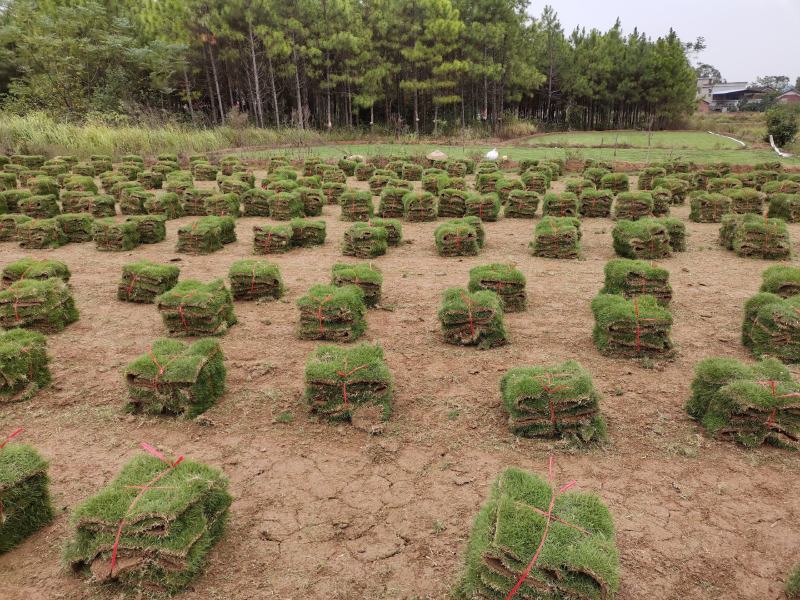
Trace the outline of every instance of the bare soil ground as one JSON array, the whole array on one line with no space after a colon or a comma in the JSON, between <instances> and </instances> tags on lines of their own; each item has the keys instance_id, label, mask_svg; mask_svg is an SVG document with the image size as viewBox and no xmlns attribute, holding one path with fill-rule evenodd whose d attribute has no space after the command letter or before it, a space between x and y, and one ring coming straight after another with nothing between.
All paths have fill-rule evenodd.
<instances>
[{"instance_id":1,"label":"bare soil ground","mask_svg":"<svg viewBox=\"0 0 800 600\"><path fill-rule=\"evenodd\" d=\"M240 322L222 340L229 370L227 395L199 421L123 415L125 390L120 370L165 331L155 307L118 302L114 293L122 265L135 259L181 259L182 279L224 277L232 260L251 256L253 218L238 220L239 241L206 258L174 254L177 227L190 219L169 222L167 241L126 253L100 253L91 244L71 245L52 251L24 251L11 242L0 245L0 265L27 255L62 259L70 265L80 320L49 340L54 384L27 403L0 406L0 433L24 425L24 438L49 457L56 521L0 559L0 598L26 600L110 597L68 573L60 563L60 545L69 535L68 510L106 484L143 441L225 469L235 498L226 534L210 555L205 572L179 599L321 598L330 600L447 598L459 575L470 524L497 473L510 464L544 474L549 454L556 456L557 481L576 479L580 490L595 491L607 502L616 520L622 571L621 599L781 599L783 579L797 559L800 537L799 455L767 447L753 451L707 438L683 411L695 362L712 354L749 358L739 341L743 302L757 291L766 262L741 259L717 246L718 225L689 224L689 251L659 262L672 272L677 359L657 366L601 357L592 344L590 302L603 284L603 264L613 257L610 220L583 220L585 261L535 259L527 252L535 221L506 219L487 225L487 245L479 258L438 258L432 241L435 223L405 224L406 243L375 261L385 273L384 309L370 310L365 340L382 343L396 379L394 414L382 437L313 420L302 403L304 363L316 343L296 339L296 301L312 283L329 281L331 265L342 258L339 245L347 224L338 220L339 208L327 206L328 240L324 246L271 257L281 268L289 291L283 302L235 304ZM578 451L551 442L518 439L509 434L499 395L499 377L511 366L549 363L575 358L591 370L604 397L602 408L609 422L610 442L606 448ZM511 344L485 352L445 345L439 338L436 314L444 288L466 284L470 267L493 261L513 261L528 278L529 311L506 316ZM793 239L800 242L800 225L791 225ZM687 206L672 211L687 220Z\"/></svg>"}]
</instances>

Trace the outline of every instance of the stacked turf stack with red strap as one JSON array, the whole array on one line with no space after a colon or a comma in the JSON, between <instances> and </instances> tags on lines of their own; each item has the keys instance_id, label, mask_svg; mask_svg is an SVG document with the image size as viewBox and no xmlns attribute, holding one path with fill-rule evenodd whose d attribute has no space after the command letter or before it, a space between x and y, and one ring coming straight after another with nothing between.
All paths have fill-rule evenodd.
<instances>
[{"instance_id":1,"label":"stacked turf stack with red strap","mask_svg":"<svg viewBox=\"0 0 800 600\"><path fill-rule=\"evenodd\" d=\"M562 364L549 367L519 367L511 369L502 377L500 387L504 406L509 415L509 426L513 433L525 437L563 437L578 443L584 443L600 441L606 438L606 425L599 408L600 394L594 387L591 376L582 366L572 360Z\"/></svg>"},{"instance_id":2,"label":"stacked turf stack with red strap","mask_svg":"<svg viewBox=\"0 0 800 600\"><path fill-rule=\"evenodd\" d=\"M592 302L591 306L595 319L593 338L596 346L604 355L623 358L668 357L673 354L673 345L670 337L672 322L672 317L668 310L661 306L653 296L646 295L634 297L630 300L621 295L607 294L599 294Z\"/></svg>"},{"instance_id":3,"label":"stacked turf stack with red strap","mask_svg":"<svg viewBox=\"0 0 800 600\"><path fill-rule=\"evenodd\" d=\"M279 225L259 225L253 226L254 235L253 248L253 253L259 255L282 253L289 251L292 247L292 243L294 231L290 224L281 224Z\"/></svg>"},{"instance_id":4,"label":"stacked turf stack with red strap","mask_svg":"<svg viewBox=\"0 0 800 600\"><path fill-rule=\"evenodd\" d=\"M284 292L284 286L280 271L278 266L264 260L248 259L234 262L229 269L229 276L233 298L237 300L243 300L280 299Z\"/></svg>"},{"instance_id":5,"label":"stacked turf stack with red strap","mask_svg":"<svg viewBox=\"0 0 800 600\"><path fill-rule=\"evenodd\" d=\"M32 446L14 442L23 431L20 427L8 435L0 437L0 554L9 551L30 535L50 522L54 516L49 494L48 464Z\"/></svg>"},{"instance_id":6,"label":"stacked turf stack with red strap","mask_svg":"<svg viewBox=\"0 0 800 600\"><path fill-rule=\"evenodd\" d=\"M495 263L474 268L470 270L468 287L470 292L475 292L483 290L488 290L497 293L501 301L505 313L525 311L527 306L526 285L526 279L520 271L511 265Z\"/></svg>"},{"instance_id":7,"label":"stacked turf stack with red strap","mask_svg":"<svg viewBox=\"0 0 800 600\"><path fill-rule=\"evenodd\" d=\"M54 333L62 331L66 326L78 320L79 315L69 288L61 279L55 278L41 279L23 279L16 282L6 289L0 291L0 327L7 329L20 327L46 333Z\"/></svg>"},{"instance_id":8,"label":"stacked turf stack with red strap","mask_svg":"<svg viewBox=\"0 0 800 600\"><path fill-rule=\"evenodd\" d=\"M434 232L435 246L439 255L444 257L465 256L477 256L481 247L476 229L470 224L461 219L456 219L439 225Z\"/></svg>"},{"instance_id":9,"label":"stacked turf stack with red strap","mask_svg":"<svg viewBox=\"0 0 800 600\"><path fill-rule=\"evenodd\" d=\"M164 323L170 334L181 336L207 336L224 334L228 328L237 323L230 291L226 288L222 279L218 279L206 284L195 280L186 280L179 283L172 289L157 297L155 301Z\"/></svg>"},{"instance_id":10,"label":"stacked turf stack with red strap","mask_svg":"<svg viewBox=\"0 0 800 600\"><path fill-rule=\"evenodd\" d=\"M456 597L472 600L521 600L566 599L597 600L614 598L619 586L619 560L612 517L602 500L593 494L569 490L577 484L573 481L561 486L554 484L552 459L547 480L516 468L506 469L492 486L489 498L476 517L466 550L466 568L456 591Z\"/></svg>"},{"instance_id":11,"label":"stacked turf stack with red strap","mask_svg":"<svg viewBox=\"0 0 800 600\"><path fill-rule=\"evenodd\" d=\"M51 380L51 375L48 367L49 359L46 350L47 338L39 333L17 328L0 333L0 405L6 402L16 402L30 399L43 387L49 384Z\"/></svg>"},{"instance_id":12,"label":"stacked turf stack with red strap","mask_svg":"<svg viewBox=\"0 0 800 600\"><path fill-rule=\"evenodd\" d=\"M731 358L709 358L698 363L695 368L695 377L692 383L692 395L685 405L689 415L700 422L711 434L724 439L731 439L751 448L766 443L800 449L800 388L784 365L773 359L750 365Z\"/></svg>"},{"instance_id":13,"label":"stacked turf stack with red strap","mask_svg":"<svg viewBox=\"0 0 800 600\"><path fill-rule=\"evenodd\" d=\"M324 345L317 348L309 358L305 371L305 398L313 412L330 420L342 420L351 421L356 425L369 423L373 429L390 417L393 386L392 375L385 361L382 347L370 344L360 344L352 348Z\"/></svg>"},{"instance_id":14,"label":"stacked turf stack with red strap","mask_svg":"<svg viewBox=\"0 0 800 600\"><path fill-rule=\"evenodd\" d=\"M605 284L600 293L607 294L618 294L628 298L646 295L654 296L661 305L668 305L672 298L672 289L669 282L669 272L665 269L656 266L645 261L625 259L614 259L606 263L604 270L605 274Z\"/></svg>"},{"instance_id":15,"label":"stacked turf stack with red strap","mask_svg":"<svg viewBox=\"0 0 800 600\"><path fill-rule=\"evenodd\" d=\"M359 263L355 264L343 263L335 263L332 269L332 284L338 287L350 285L355 285L361 289L364 294L364 302L367 307L373 307L377 306L381 298L383 278L382 272L375 266L370 263Z\"/></svg>"},{"instance_id":16,"label":"stacked turf stack with red strap","mask_svg":"<svg viewBox=\"0 0 800 600\"><path fill-rule=\"evenodd\" d=\"M70 518L76 534L65 546L64 558L75 572L91 574L96 582L118 584L128 593L149 594L156 592L175 593L186 586L202 569L207 554L222 534L231 500L227 490L228 482L219 470L181 457L169 459L150 446L143 445L151 454L143 454L132 459L109 485L77 507Z\"/></svg>"},{"instance_id":17,"label":"stacked turf stack with red strap","mask_svg":"<svg viewBox=\"0 0 800 600\"><path fill-rule=\"evenodd\" d=\"M119 300L140 303L153 303L156 297L171 289L177 284L180 272L179 268L173 265L166 265L158 264L148 261L140 261L123 266L121 279L118 285L117 296Z\"/></svg>"},{"instance_id":18,"label":"stacked turf stack with red strap","mask_svg":"<svg viewBox=\"0 0 800 600\"><path fill-rule=\"evenodd\" d=\"M444 292L442 307L438 314L444 339L447 343L466 346L477 346L482 349L495 347L508 343L503 320L503 311L501 301L497 294L491 291L480 291L472 293L462 288L450 288Z\"/></svg>"},{"instance_id":19,"label":"stacked turf stack with red strap","mask_svg":"<svg viewBox=\"0 0 800 600\"><path fill-rule=\"evenodd\" d=\"M310 288L308 293L297 301L300 314L298 334L301 339L306 339L348 342L353 341L360 337L366 329L364 292L356 284L339 287L332 285L315 285Z\"/></svg>"},{"instance_id":20,"label":"stacked turf stack with red strap","mask_svg":"<svg viewBox=\"0 0 800 600\"><path fill-rule=\"evenodd\" d=\"M580 241L582 237L580 219L572 217L560 217L546 216L535 226L534 239L530 244L533 254L539 257L561 259L576 259L580 257L581 253Z\"/></svg>"},{"instance_id":21,"label":"stacked turf stack with red strap","mask_svg":"<svg viewBox=\"0 0 800 600\"><path fill-rule=\"evenodd\" d=\"M761 292L752 297L745 303L742 336L743 343L756 357L769 356L777 358L787 363L800 363L800 294L783 298L773 293Z\"/></svg>"},{"instance_id":22,"label":"stacked turf stack with red strap","mask_svg":"<svg viewBox=\"0 0 800 600\"><path fill-rule=\"evenodd\" d=\"M28 257L16 261L5 266L2 271L2 285L8 286L17 281L24 279L33 279L42 280L52 278L57 278L67 283L71 277L71 273L66 264L60 261L51 259L45 259L39 260Z\"/></svg>"},{"instance_id":23,"label":"stacked turf stack with red strap","mask_svg":"<svg viewBox=\"0 0 800 600\"><path fill-rule=\"evenodd\" d=\"M352 225L344 232L342 247L342 253L346 256L353 256L359 258L374 258L385 254L388 248L388 232L386 228L379 226L359 222Z\"/></svg>"},{"instance_id":24,"label":"stacked turf stack with red strap","mask_svg":"<svg viewBox=\"0 0 800 600\"><path fill-rule=\"evenodd\" d=\"M157 339L146 352L127 366L124 376L129 395L127 410L158 415L163 414L184 415L188 418L192 418L204 412L214 404L224 393L226 373L222 348L216 339L206 338L189 345L177 340L167 339Z\"/></svg>"}]
</instances>

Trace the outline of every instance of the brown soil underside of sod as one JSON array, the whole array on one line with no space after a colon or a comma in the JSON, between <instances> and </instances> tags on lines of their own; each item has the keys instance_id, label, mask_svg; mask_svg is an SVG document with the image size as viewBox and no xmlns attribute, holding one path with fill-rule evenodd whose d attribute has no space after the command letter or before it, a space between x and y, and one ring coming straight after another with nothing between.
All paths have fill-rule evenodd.
<instances>
[{"instance_id":1,"label":"brown soil underside of sod","mask_svg":"<svg viewBox=\"0 0 800 600\"><path fill-rule=\"evenodd\" d=\"M593 321L589 304L603 284L603 265L613 256L610 219L583 219L584 262L533 258L527 249L536 221L512 219L486 224L487 244L477 258L438 258L432 238L438 222L403 224L406 243L373 261L384 272L383 303L395 311L369 310L365 340L382 343L396 382L394 412L383 437L371 437L353 428L313 422L301 400L305 359L317 345L294 337L298 313L294 303L312 284L329 281L332 263L343 260L339 244L349 223L338 220L339 207L324 207L329 234L325 245L268 257L280 266L287 288L285 301L270 303L236 302L238 322L221 340L227 358L229 393L205 415L211 424L121 414L125 393L120 370L165 331L155 307L117 302L116 288L122 265L136 259L165 260L179 256L182 278L225 277L233 260L251 257L253 225L267 219L241 218L237 226L239 241L208 257L174 254L177 227L193 218L167 222L167 241L123 253L99 253L92 243L26 252L15 243L0 243L0 264L29 255L66 261L82 319L48 340L54 383L30 402L0 407L0 433L25 425L25 438L51 460L51 488L58 513L55 522L0 559L0 597L7 599L89 599L93 591L60 568L60 546L68 534L66 507L73 506L105 485L144 440L225 469L235 498L227 531L211 554L205 573L177 598L197 600L208 598L445 599L459 576L471 523L498 472L511 464L544 474L551 443L510 436L499 396L499 381L506 367L578 359L593 375L609 425L609 448L584 452L555 451L558 482L577 479L580 491L596 491L609 505L617 525L622 571L621 600L648 598L730 599L777 598L800 545L800 498L790 487L800 465L800 456L768 448L752 451L706 438L683 411L695 362L710 355L749 358L739 341L743 303L758 290L766 261L741 259L717 245L719 225L687 223L689 251L655 263L670 269L678 357L658 370L643 369L637 362L602 358L591 341ZM442 344L436 315L444 288L467 285L469 269L479 264L513 261L528 279L529 311L505 316L511 344L485 352ZM289 425L274 420L286 410L295 416ZM798 251L800 225L788 226ZM688 206L672 210L687 221Z\"/></svg>"}]
</instances>

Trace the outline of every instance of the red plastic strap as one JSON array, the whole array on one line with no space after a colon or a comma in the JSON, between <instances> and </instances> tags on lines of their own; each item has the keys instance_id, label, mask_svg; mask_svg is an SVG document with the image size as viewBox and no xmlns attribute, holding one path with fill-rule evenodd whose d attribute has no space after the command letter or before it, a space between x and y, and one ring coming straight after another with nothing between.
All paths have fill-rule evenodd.
<instances>
[{"instance_id":1,"label":"red plastic strap","mask_svg":"<svg viewBox=\"0 0 800 600\"><path fill-rule=\"evenodd\" d=\"M20 427L15 430L1 443L0 444L0 449L4 448L12 439L21 434L24 430L24 428Z\"/></svg>"},{"instance_id":2,"label":"red plastic strap","mask_svg":"<svg viewBox=\"0 0 800 600\"><path fill-rule=\"evenodd\" d=\"M185 317L184 312L184 303L181 303L178 307L179 315L183 326L185 331L188 332L189 328L188 327L188 323Z\"/></svg>"},{"instance_id":3,"label":"red plastic strap","mask_svg":"<svg viewBox=\"0 0 800 600\"><path fill-rule=\"evenodd\" d=\"M19 322L21 320L20 318L18 309L19 305L19 298L16 296L14 296L13 308L14 310L15 318L15 322Z\"/></svg>"},{"instance_id":4,"label":"red plastic strap","mask_svg":"<svg viewBox=\"0 0 800 600\"><path fill-rule=\"evenodd\" d=\"M255 291L255 282L256 272L256 268L254 265L252 272L250 288L251 293Z\"/></svg>"},{"instance_id":5,"label":"red plastic strap","mask_svg":"<svg viewBox=\"0 0 800 600\"><path fill-rule=\"evenodd\" d=\"M273 233L272 231L269 231L266 238L263 243L264 249L266 253L270 248L271 246L271 241Z\"/></svg>"},{"instance_id":6,"label":"red plastic strap","mask_svg":"<svg viewBox=\"0 0 800 600\"><path fill-rule=\"evenodd\" d=\"M800 398L800 393L797 392L785 394L778 396L776 391L778 382L774 380L764 380L762 381L757 381L758 384L768 386L774 399ZM766 426L772 428L775 423L775 418L777 415L777 407L773 407L767 420L765 423Z\"/></svg>"},{"instance_id":7,"label":"red plastic strap","mask_svg":"<svg viewBox=\"0 0 800 600\"><path fill-rule=\"evenodd\" d=\"M633 301L634 307L636 327L635 338L635 344L637 355L641 350L641 326L639 316L638 298L634 297Z\"/></svg>"},{"instance_id":8,"label":"red plastic strap","mask_svg":"<svg viewBox=\"0 0 800 600\"><path fill-rule=\"evenodd\" d=\"M472 300L462 293L461 296L463 301L466 303L468 315L470 331L471 338L474 338L475 334L475 328L473 315L472 310Z\"/></svg>"},{"instance_id":9,"label":"red plastic strap","mask_svg":"<svg viewBox=\"0 0 800 600\"><path fill-rule=\"evenodd\" d=\"M322 300L317 308L316 314L319 324L319 331L320 335L324 334L325 329L324 328L324 322L323 307L333 296L329 295Z\"/></svg>"},{"instance_id":10,"label":"red plastic strap","mask_svg":"<svg viewBox=\"0 0 800 600\"><path fill-rule=\"evenodd\" d=\"M342 379L342 384L343 402L345 410L349 410L349 402L347 388L347 378L354 374L356 372L363 369L368 367L368 365L364 364L347 372L337 371L337 375Z\"/></svg>"},{"instance_id":11,"label":"red plastic strap","mask_svg":"<svg viewBox=\"0 0 800 600\"><path fill-rule=\"evenodd\" d=\"M133 274L129 285L126 290L126 296L128 300L130 300L132 291L135 284L139 277L135 274Z\"/></svg>"}]
</instances>

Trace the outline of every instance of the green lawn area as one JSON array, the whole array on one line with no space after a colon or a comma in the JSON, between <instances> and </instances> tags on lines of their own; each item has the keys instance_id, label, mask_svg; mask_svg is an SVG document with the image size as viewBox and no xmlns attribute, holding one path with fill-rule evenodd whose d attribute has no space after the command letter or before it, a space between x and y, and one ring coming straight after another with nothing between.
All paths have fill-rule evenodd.
<instances>
[{"instance_id":1,"label":"green lawn area","mask_svg":"<svg viewBox=\"0 0 800 600\"><path fill-rule=\"evenodd\" d=\"M577 132L555 133L531 137L524 141L527 146L584 146L589 147L612 146L629 146L637 148L689 149L708 150L738 149L742 146L731 140L699 131L659 131L650 133L639 131L603 131L599 132Z\"/></svg>"}]
</instances>

